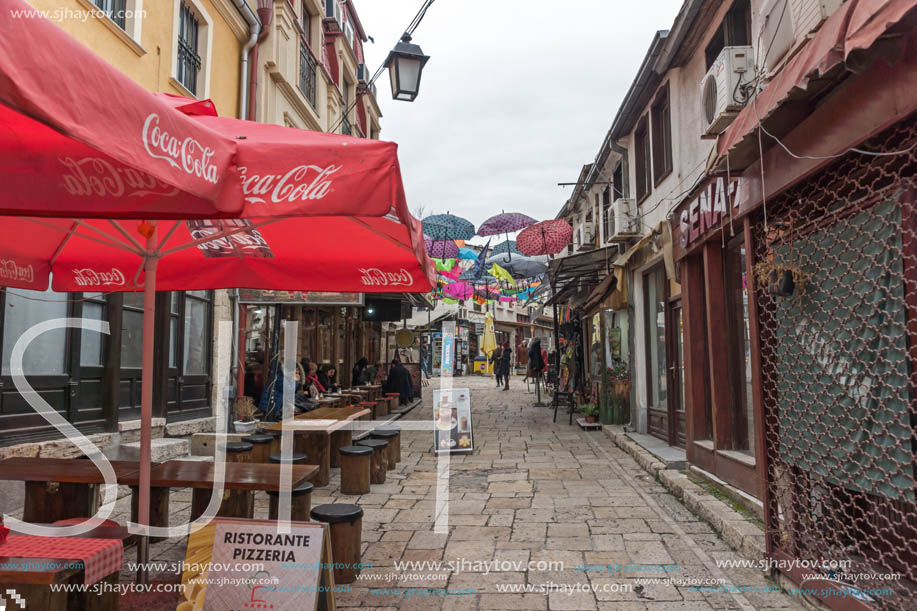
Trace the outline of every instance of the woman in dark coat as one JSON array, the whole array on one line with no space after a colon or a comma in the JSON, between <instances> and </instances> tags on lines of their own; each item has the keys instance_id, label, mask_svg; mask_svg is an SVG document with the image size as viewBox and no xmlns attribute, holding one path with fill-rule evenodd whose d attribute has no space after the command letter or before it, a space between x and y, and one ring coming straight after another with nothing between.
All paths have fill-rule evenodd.
<instances>
[{"instance_id":1,"label":"woman in dark coat","mask_svg":"<svg viewBox=\"0 0 917 611\"><path fill-rule=\"evenodd\" d=\"M534 338L530 344L528 351L528 355L529 363L528 368L533 377L537 377L539 373L543 371L545 364L543 359L540 339Z\"/></svg>"},{"instance_id":2,"label":"woman in dark coat","mask_svg":"<svg viewBox=\"0 0 917 611\"><path fill-rule=\"evenodd\" d=\"M504 391L509 389L509 381L512 351L509 346L509 342L504 342L502 353L500 359L501 371L504 381Z\"/></svg>"},{"instance_id":3,"label":"woman in dark coat","mask_svg":"<svg viewBox=\"0 0 917 611\"><path fill-rule=\"evenodd\" d=\"M398 358L394 358L387 380L383 383L383 392L399 392L399 400L400 404L404 404L411 400L413 396L413 385L410 374L407 369L403 366Z\"/></svg>"},{"instance_id":4,"label":"woman in dark coat","mask_svg":"<svg viewBox=\"0 0 917 611\"><path fill-rule=\"evenodd\" d=\"M361 378L364 370L368 364L368 359L365 357L361 357L353 367L352 376L352 386L358 386L361 382Z\"/></svg>"}]
</instances>

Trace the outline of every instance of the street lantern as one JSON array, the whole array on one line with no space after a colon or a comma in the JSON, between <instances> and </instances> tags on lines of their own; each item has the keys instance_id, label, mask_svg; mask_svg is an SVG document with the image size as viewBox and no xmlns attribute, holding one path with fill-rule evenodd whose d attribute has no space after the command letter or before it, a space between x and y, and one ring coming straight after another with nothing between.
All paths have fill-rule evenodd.
<instances>
[{"instance_id":1,"label":"street lantern","mask_svg":"<svg viewBox=\"0 0 917 611\"><path fill-rule=\"evenodd\" d=\"M420 47L411 43L411 36L405 33L401 40L389 54L384 65L389 69L393 100L412 101L418 96L422 70L429 57L424 55Z\"/></svg>"}]
</instances>

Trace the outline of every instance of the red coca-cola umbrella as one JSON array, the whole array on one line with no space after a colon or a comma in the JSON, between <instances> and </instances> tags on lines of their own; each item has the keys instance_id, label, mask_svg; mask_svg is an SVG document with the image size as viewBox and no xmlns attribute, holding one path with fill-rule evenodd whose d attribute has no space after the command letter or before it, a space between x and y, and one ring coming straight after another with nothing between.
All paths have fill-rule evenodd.
<instances>
[{"instance_id":1,"label":"red coca-cola umbrella","mask_svg":"<svg viewBox=\"0 0 917 611\"><path fill-rule=\"evenodd\" d=\"M152 415L154 291L243 287L285 290L353 292L428 292L435 283L435 271L425 252L421 224L408 212L394 144L219 118L209 102L149 94L45 19L15 17L33 9L20 0L0 0L0 216L0 285L26 289L68 291L144 291L144 309L139 524L149 523L150 424ZM145 538L140 559L145 561Z\"/></svg>"}]
</instances>

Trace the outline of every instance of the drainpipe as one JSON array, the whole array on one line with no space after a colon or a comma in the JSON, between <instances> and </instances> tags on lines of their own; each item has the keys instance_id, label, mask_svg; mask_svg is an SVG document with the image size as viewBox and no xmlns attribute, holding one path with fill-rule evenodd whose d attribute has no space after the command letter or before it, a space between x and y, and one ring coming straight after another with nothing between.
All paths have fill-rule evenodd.
<instances>
[{"instance_id":1,"label":"drainpipe","mask_svg":"<svg viewBox=\"0 0 917 611\"><path fill-rule=\"evenodd\" d=\"M239 106L238 115L240 119L245 119L248 115L248 92L249 54L255 46L262 29L261 22L249 6L246 0L233 0L234 4L249 26L249 38L241 53L240 62L240 83Z\"/></svg>"},{"instance_id":2,"label":"drainpipe","mask_svg":"<svg viewBox=\"0 0 917 611\"><path fill-rule=\"evenodd\" d=\"M259 6L257 10L258 17L262 26L256 42L251 52L250 72L249 76L248 113L247 119L252 121L256 120L256 111L257 99L256 95L259 75L258 64L259 49L261 44L267 37L270 31L273 15L272 0L259 0Z\"/></svg>"},{"instance_id":3,"label":"drainpipe","mask_svg":"<svg viewBox=\"0 0 917 611\"><path fill-rule=\"evenodd\" d=\"M232 403L241 393L239 358L239 345L240 323L239 308L241 307L239 303L239 289L233 289L229 296L230 300L232 315L231 361L230 373L229 400L227 408L228 412L226 420L226 433L231 432L233 409Z\"/></svg>"}]
</instances>

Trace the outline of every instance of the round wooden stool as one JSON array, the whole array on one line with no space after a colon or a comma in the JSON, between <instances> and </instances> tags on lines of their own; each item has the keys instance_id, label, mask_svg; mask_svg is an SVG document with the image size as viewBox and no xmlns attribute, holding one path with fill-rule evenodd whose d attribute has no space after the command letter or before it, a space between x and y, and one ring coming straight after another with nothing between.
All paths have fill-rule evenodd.
<instances>
[{"instance_id":1,"label":"round wooden stool","mask_svg":"<svg viewBox=\"0 0 917 611\"><path fill-rule=\"evenodd\" d=\"M282 431L278 430L265 430L258 434L264 434L272 436L272 441L270 447L270 454L279 454L281 451L281 445Z\"/></svg>"},{"instance_id":2,"label":"round wooden stool","mask_svg":"<svg viewBox=\"0 0 917 611\"><path fill-rule=\"evenodd\" d=\"M339 449L341 469L341 494L356 495L368 494L370 489L373 449L368 447L358 446L346 446Z\"/></svg>"},{"instance_id":3,"label":"round wooden stool","mask_svg":"<svg viewBox=\"0 0 917 611\"><path fill-rule=\"evenodd\" d=\"M252 458L251 462L258 463L267 463L272 452L273 454L271 445L274 438L272 435L264 434L255 434L241 438L242 441L254 445L251 454Z\"/></svg>"},{"instance_id":4,"label":"round wooden stool","mask_svg":"<svg viewBox=\"0 0 917 611\"><path fill-rule=\"evenodd\" d=\"M248 490L224 490L222 502L217 515L223 517L254 518L254 491ZM226 443L223 447L226 453L226 463L253 463L253 444L242 441ZM209 501L210 491L198 492L195 488L192 495L194 501L194 494L197 493L198 501L197 506L202 513Z\"/></svg>"},{"instance_id":5,"label":"round wooden stool","mask_svg":"<svg viewBox=\"0 0 917 611\"><path fill-rule=\"evenodd\" d=\"M310 521L311 499L311 493L314 485L308 482L304 482L291 490L291 521ZM269 499L269 520L278 520L280 491L268 491Z\"/></svg>"},{"instance_id":6,"label":"round wooden stool","mask_svg":"<svg viewBox=\"0 0 917 611\"><path fill-rule=\"evenodd\" d=\"M386 480L386 473L388 462L386 454L386 449L388 445L388 441L373 439L359 441L357 445L368 447L372 449L371 484L384 484Z\"/></svg>"},{"instance_id":7,"label":"round wooden stool","mask_svg":"<svg viewBox=\"0 0 917 611\"><path fill-rule=\"evenodd\" d=\"M289 461L293 464L306 464L307 458L306 454L297 453L293 452ZM277 453L279 454L274 454L269 457L269 463L281 463L285 462L281 454Z\"/></svg>"},{"instance_id":8,"label":"round wooden stool","mask_svg":"<svg viewBox=\"0 0 917 611\"><path fill-rule=\"evenodd\" d=\"M231 442L223 445L222 448L226 454L226 462L245 463L252 463L252 456L253 444L246 442Z\"/></svg>"},{"instance_id":9,"label":"round wooden stool","mask_svg":"<svg viewBox=\"0 0 917 611\"><path fill-rule=\"evenodd\" d=\"M396 468L397 462L400 462L400 430L396 429L386 429L382 430L375 430L370 433L370 438L374 440L378 439L386 441L388 445L385 451L385 455L387 460L387 469L392 470Z\"/></svg>"},{"instance_id":10,"label":"round wooden stool","mask_svg":"<svg viewBox=\"0 0 917 611\"><path fill-rule=\"evenodd\" d=\"M358 566L361 562L361 542L363 509L357 505L343 504L327 504L317 506L311 510L311 516L313 520L319 521L329 524L332 561L335 567L333 571L335 584L341 584L352 583L360 572Z\"/></svg>"}]
</instances>

